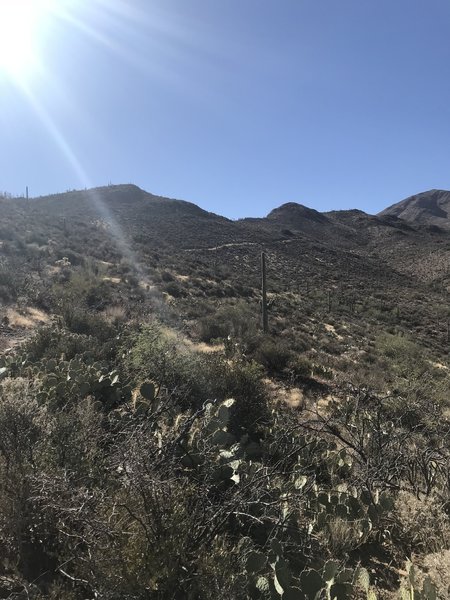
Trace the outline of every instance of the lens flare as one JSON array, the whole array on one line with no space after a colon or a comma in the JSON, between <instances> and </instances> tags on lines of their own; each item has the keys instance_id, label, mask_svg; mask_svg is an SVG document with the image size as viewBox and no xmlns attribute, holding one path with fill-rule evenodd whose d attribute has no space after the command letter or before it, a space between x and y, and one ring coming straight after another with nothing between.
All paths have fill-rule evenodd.
<instances>
[{"instance_id":1,"label":"lens flare","mask_svg":"<svg viewBox=\"0 0 450 600\"><path fill-rule=\"evenodd\" d=\"M47 82L46 89L58 89L57 71L52 68L54 62L45 57L55 32L61 40L61 32L67 29L79 31L98 44L105 47L113 54L142 67L138 56L118 43L120 29L130 22L134 24L140 20L125 0L90 0L86 2L79 0L0 0L0 84L9 86L10 82L26 98L37 119L44 127L50 140L56 145L76 176L82 188L93 188L85 167L70 140L43 100L43 82ZM145 271L138 260L128 237L108 205L96 189L91 189L89 196L102 220L108 224L111 234L125 258L133 265L138 276L145 282Z\"/></svg>"},{"instance_id":2,"label":"lens flare","mask_svg":"<svg viewBox=\"0 0 450 600\"><path fill-rule=\"evenodd\" d=\"M13 77L19 77L32 66L36 59L36 46L41 26L53 9L54 2L49 0L0 0L0 72L5 73Z\"/></svg>"}]
</instances>

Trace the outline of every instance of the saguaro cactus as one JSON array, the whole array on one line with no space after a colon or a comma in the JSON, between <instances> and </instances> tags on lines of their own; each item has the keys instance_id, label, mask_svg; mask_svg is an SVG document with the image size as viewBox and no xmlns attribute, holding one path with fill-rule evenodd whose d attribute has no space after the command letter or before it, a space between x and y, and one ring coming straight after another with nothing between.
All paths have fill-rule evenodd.
<instances>
[{"instance_id":1,"label":"saguaro cactus","mask_svg":"<svg viewBox=\"0 0 450 600\"><path fill-rule=\"evenodd\" d=\"M266 257L265 252L261 252L261 261L262 283L262 324L263 332L266 333L268 332L268 311L267 298L266 275Z\"/></svg>"}]
</instances>

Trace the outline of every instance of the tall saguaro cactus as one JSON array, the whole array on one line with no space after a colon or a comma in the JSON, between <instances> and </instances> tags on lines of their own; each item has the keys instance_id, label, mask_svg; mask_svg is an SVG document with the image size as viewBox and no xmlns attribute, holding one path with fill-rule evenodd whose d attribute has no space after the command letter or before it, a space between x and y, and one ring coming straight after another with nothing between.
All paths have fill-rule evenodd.
<instances>
[{"instance_id":1,"label":"tall saguaro cactus","mask_svg":"<svg viewBox=\"0 0 450 600\"><path fill-rule=\"evenodd\" d=\"M262 324L263 332L266 333L268 332L268 315L267 296L266 273L266 257L265 252L261 252L261 262L262 284Z\"/></svg>"}]
</instances>

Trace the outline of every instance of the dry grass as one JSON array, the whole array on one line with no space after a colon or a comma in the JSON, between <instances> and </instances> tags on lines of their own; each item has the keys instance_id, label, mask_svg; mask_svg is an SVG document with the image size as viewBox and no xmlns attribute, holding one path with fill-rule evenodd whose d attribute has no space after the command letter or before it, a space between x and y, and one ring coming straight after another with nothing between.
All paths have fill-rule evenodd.
<instances>
[{"instance_id":1,"label":"dry grass","mask_svg":"<svg viewBox=\"0 0 450 600\"><path fill-rule=\"evenodd\" d=\"M344 339L343 336L337 333L335 328L333 325L329 324L325 323L327 324L324 324L324 329L325 327L326 331L334 335L340 341Z\"/></svg>"},{"instance_id":2,"label":"dry grass","mask_svg":"<svg viewBox=\"0 0 450 600\"><path fill-rule=\"evenodd\" d=\"M319 414L323 416L325 416L329 411L329 407L330 403L334 400L333 396L329 395L319 398L316 403L316 409Z\"/></svg>"},{"instance_id":3,"label":"dry grass","mask_svg":"<svg viewBox=\"0 0 450 600\"><path fill-rule=\"evenodd\" d=\"M448 366L443 364L439 362L434 362L430 361L430 364L434 367L438 369L440 369L448 371L449 369L449 367Z\"/></svg>"},{"instance_id":4,"label":"dry grass","mask_svg":"<svg viewBox=\"0 0 450 600\"><path fill-rule=\"evenodd\" d=\"M108 323L113 324L123 323L126 319L126 310L123 306L117 305L113 305L107 307L102 313L104 318Z\"/></svg>"},{"instance_id":5,"label":"dry grass","mask_svg":"<svg viewBox=\"0 0 450 600\"><path fill-rule=\"evenodd\" d=\"M33 320L38 323L46 323L49 321L49 317L46 313L41 310L31 307L29 307L26 309Z\"/></svg>"},{"instance_id":6,"label":"dry grass","mask_svg":"<svg viewBox=\"0 0 450 600\"><path fill-rule=\"evenodd\" d=\"M334 555L341 555L350 551L358 546L360 542L360 536L358 528L355 524L339 518L332 518L327 525L327 546L330 548Z\"/></svg>"},{"instance_id":7,"label":"dry grass","mask_svg":"<svg viewBox=\"0 0 450 600\"><path fill-rule=\"evenodd\" d=\"M174 342L176 342L180 349L202 353L207 354L211 354L224 351L224 344L210 344L202 342L195 342L177 331L168 327L162 327L163 331L166 338Z\"/></svg>"},{"instance_id":8,"label":"dry grass","mask_svg":"<svg viewBox=\"0 0 450 600\"><path fill-rule=\"evenodd\" d=\"M303 393L300 389L296 388L286 390L286 403L293 408L303 407L305 401Z\"/></svg>"},{"instance_id":9,"label":"dry grass","mask_svg":"<svg viewBox=\"0 0 450 600\"><path fill-rule=\"evenodd\" d=\"M146 280L144 279L139 281L139 287L147 291L153 291L157 290L157 287L149 282L149 280Z\"/></svg>"},{"instance_id":10,"label":"dry grass","mask_svg":"<svg viewBox=\"0 0 450 600\"><path fill-rule=\"evenodd\" d=\"M49 320L49 316L42 311L32 307L26 307L28 308L17 310L19 309L9 308L6 311L6 315L9 321L9 325L13 327L18 327L28 329L32 329L41 324L47 323Z\"/></svg>"},{"instance_id":11,"label":"dry grass","mask_svg":"<svg viewBox=\"0 0 450 600\"><path fill-rule=\"evenodd\" d=\"M265 378L264 382L270 395L274 402L281 402L293 408L304 408L306 400L303 391L298 388L289 388L277 383L271 379Z\"/></svg>"},{"instance_id":12,"label":"dry grass","mask_svg":"<svg viewBox=\"0 0 450 600\"><path fill-rule=\"evenodd\" d=\"M197 342L199 343L188 341L188 345L195 351L203 353L208 354L224 351L224 344L218 344L214 345L203 342Z\"/></svg>"}]
</instances>

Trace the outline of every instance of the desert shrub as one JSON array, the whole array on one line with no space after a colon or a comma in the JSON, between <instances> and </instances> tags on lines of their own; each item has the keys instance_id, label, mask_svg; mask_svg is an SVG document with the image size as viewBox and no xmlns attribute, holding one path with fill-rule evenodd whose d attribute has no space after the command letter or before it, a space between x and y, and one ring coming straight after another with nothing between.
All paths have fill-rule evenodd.
<instances>
[{"instance_id":1,"label":"desert shrub","mask_svg":"<svg viewBox=\"0 0 450 600\"><path fill-rule=\"evenodd\" d=\"M111 291L109 286L104 282L99 283L93 283L85 293L85 302L87 307L93 309L97 310L101 310L105 308L109 303L111 298Z\"/></svg>"},{"instance_id":2,"label":"desert shrub","mask_svg":"<svg viewBox=\"0 0 450 600\"><path fill-rule=\"evenodd\" d=\"M60 283L55 283L51 291L52 301L54 305L60 314L76 309L89 308L93 310L101 310L111 303L112 295L112 288L88 265L85 267L73 270L71 266L68 270L68 277Z\"/></svg>"},{"instance_id":3,"label":"desert shrub","mask_svg":"<svg viewBox=\"0 0 450 600\"><path fill-rule=\"evenodd\" d=\"M175 279L173 275L168 271L167 270L163 270L160 276L162 281L166 283L175 281Z\"/></svg>"},{"instance_id":4,"label":"desert shrub","mask_svg":"<svg viewBox=\"0 0 450 600\"><path fill-rule=\"evenodd\" d=\"M445 429L434 430L422 419L419 433L401 420L402 408L391 398L377 398L365 391L347 388L328 405L326 416L279 409L269 412L260 365L248 360L200 353L181 337L156 322L124 336L119 354L127 381L115 381L122 398L128 383L135 387L136 402L105 407L88 387L99 378L90 379L91 363L83 363L84 353L70 364L47 360L27 367L28 379L0 384L0 481L0 509L1 559L12 561L25 581L37 581L42 597L80 600L93 597L137 599L185 598L195 600L255 597L256 582L273 587L274 575L284 576L291 594L313 579L319 593L326 594L331 570L338 577L342 572L349 597L358 597L356 565L371 566L371 552L393 563L413 546L420 548L426 536L416 537L415 525L420 520L431 539L439 534L448 539L445 510L431 498L443 498L436 486L445 486L443 476L435 474L429 503L408 512L400 496L394 507L393 490L406 485L426 446L445 438ZM34 356L42 356L44 344L61 351L63 339L94 339L45 327L39 344L35 343ZM145 398L138 385L150 379L158 393ZM423 489L423 476L417 487ZM56 394L62 401L52 402Z\"/></svg>"},{"instance_id":5,"label":"desert shrub","mask_svg":"<svg viewBox=\"0 0 450 600\"><path fill-rule=\"evenodd\" d=\"M37 363L43 360L53 359L60 360L69 360L85 353L95 356L107 358L107 355L103 347L96 338L89 336L70 332L59 326L55 324L39 328L34 335L27 340L21 348L21 355L26 357L28 362L32 364Z\"/></svg>"},{"instance_id":6,"label":"desert shrub","mask_svg":"<svg viewBox=\"0 0 450 600\"><path fill-rule=\"evenodd\" d=\"M133 273L128 273L126 276L126 283L132 288L138 288L139 286L139 278Z\"/></svg>"},{"instance_id":7,"label":"desert shrub","mask_svg":"<svg viewBox=\"0 0 450 600\"><path fill-rule=\"evenodd\" d=\"M17 232L11 227L1 226L0 229L0 239L2 240L6 240L13 241L17 236Z\"/></svg>"},{"instance_id":8,"label":"desert shrub","mask_svg":"<svg viewBox=\"0 0 450 600\"><path fill-rule=\"evenodd\" d=\"M2 466L7 471L13 468L23 472L28 464L28 469L33 470L34 457L39 442L44 434L43 417L44 409L39 407L34 397L36 389L32 383L24 379L17 378L6 380L0 385L0 428L2 442L0 448L0 453L3 459Z\"/></svg>"},{"instance_id":9,"label":"desert shrub","mask_svg":"<svg viewBox=\"0 0 450 600\"><path fill-rule=\"evenodd\" d=\"M288 366L294 355L285 341L277 341L270 338L263 338L254 355L255 360L264 366L270 375L282 374Z\"/></svg>"},{"instance_id":10,"label":"desert shrub","mask_svg":"<svg viewBox=\"0 0 450 600\"><path fill-rule=\"evenodd\" d=\"M103 438L93 406L88 398L66 412L50 413L47 406L36 402L37 384L28 380L16 379L5 381L0 387L0 433L2 440L0 452L0 475L7 485L0 487L0 530L8 560L6 564L14 564L29 582L39 579L39 584L45 588L47 582L52 580L57 571L58 559L64 553L63 540L54 514L41 504L39 497L43 489L63 473L69 477L76 476L79 485L85 482L104 481L104 465L101 459L99 440ZM58 499L52 498L51 502L55 504Z\"/></svg>"},{"instance_id":11,"label":"desert shrub","mask_svg":"<svg viewBox=\"0 0 450 600\"><path fill-rule=\"evenodd\" d=\"M118 326L126 322L127 315L127 311L122 305L118 305L107 306L103 313L103 317L106 321L108 323L114 326Z\"/></svg>"},{"instance_id":12,"label":"desert shrub","mask_svg":"<svg viewBox=\"0 0 450 600\"><path fill-rule=\"evenodd\" d=\"M115 267L118 275L124 275L128 273L132 270L132 266L127 260L123 259L122 259L119 264Z\"/></svg>"},{"instance_id":13,"label":"desert shrub","mask_svg":"<svg viewBox=\"0 0 450 600\"><path fill-rule=\"evenodd\" d=\"M343 351L343 347L341 343L335 339L323 338L320 342L320 347L323 351L336 356L340 355Z\"/></svg>"},{"instance_id":14,"label":"desert shrub","mask_svg":"<svg viewBox=\"0 0 450 600\"><path fill-rule=\"evenodd\" d=\"M304 352L311 349L311 340L304 334L299 333L292 336L292 340L290 340L291 346L292 346L292 350L298 353Z\"/></svg>"},{"instance_id":15,"label":"desert shrub","mask_svg":"<svg viewBox=\"0 0 450 600\"><path fill-rule=\"evenodd\" d=\"M9 287L4 285L0 285L0 300L7 304L13 301L14 297L15 296L11 295L10 289Z\"/></svg>"},{"instance_id":16,"label":"desert shrub","mask_svg":"<svg viewBox=\"0 0 450 600\"><path fill-rule=\"evenodd\" d=\"M258 423L266 420L267 414L266 399L259 366L239 359L231 363L222 356L206 354L193 351L180 339L175 338L157 324L145 327L135 338L128 358L130 367L135 374L136 380L149 378L157 383L158 388L164 388L168 394L176 398L182 407L199 407L207 400L218 400L232 397L237 400L235 421L236 427L254 430Z\"/></svg>"},{"instance_id":17,"label":"desert shrub","mask_svg":"<svg viewBox=\"0 0 450 600\"><path fill-rule=\"evenodd\" d=\"M0 267L0 290L1 298L6 302L16 299L18 293L19 293L21 278L17 272L14 272L13 266L6 263L3 263Z\"/></svg>"},{"instance_id":18,"label":"desert shrub","mask_svg":"<svg viewBox=\"0 0 450 600\"><path fill-rule=\"evenodd\" d=\"M239 435L246 433L253 435L270 421L265 390L262 381L262 371L260 365L252 361L236 360L230 363L219 356L206 356L200 360L200 371L203 372L202 384L206 390L209 390L209 397L215 399L233 398L237 401L233 407L231 430Z\"/></svg>"},{"instance_id":19,"label":"desert shrub","mask_svg":"<svg viewBox=\"0 0 450 600\"><path fill-rule=\"evenodd\" d=\"M64 324L70 332L94 337L103 342L115 336L116 334L116 329L111 325L101 316L97 314L93 314L86 310L80 309L73 307L72 310L66 309L63 314Z\"/></svg>"},{"instance_id":20,"label":"desert shrub","mask_svg":"<svg viewBox=\"0 0 450 600\"><path fill-rule=\"evenodd\" d=\"M54 412L49 440L52 448L52 463L54 469L62 469L70 473L76 473L78 481L87 485L100 484L105 481L106 456L104 450L105 435L102 426L103 416L97 403L90 396L73 403L68 402L64 408Z\"/></svg>"},{"instance_id":21,"label":"desert shrub","mask_svg":"<svg viewBox=\"0 0 450 600\"><path fill-rule=\"evenodd\" d=\"M34 384L24 379L4 380L0 387L0 476L3 483L0 487L0 532L2 540L0 555L3 560L17 565L30 580L47 570L52 561L45 539L38 539L45 521L35 509L30 497L33 477L45 466L45 449L49 428L49 421L44 407L40 407L35 399Z\"/></svg>"},{"instance_id":22,"label":"desert shrub","mask_svg":"<svg viewBox=\"0 0 450 600\"><path fill-rule=\"evenodd\" d=\"M253 336L256 332L257 325L255 321L255 316L253 308L246 303L239 302L234 305L227 305L221 307L214 313L198 320L198 335L202 341L209 342L214 339L231 337L237 340L243 341Z\"/></svg>"},{"instance_id":23,"label":"desert shrub","mask_svg":"<svg viewBox=\"0 0 450 600\"><path fill-rule=\"evenodd\" d=\"M345 556L361 544L361 536L358 524L338 517L334 518L330 518L322 534L324 537L324 544L330 551L333 556Z\"/></svg>"},{"instance_id":24,"label":"desert shrub","mask_svg":"<svg viewBox=\"0 0 450 600\"><path fill-rule=\"evenodd\" d=\"M450 550L440 550L429 554L424 557L419 562L418 568L416 568L416 577L419 585L423 583L427 578L430 578L436 588L437 596L440 599L448 598L450 593Z\"/></svg>"},{"instance_id":25,"label":"desert shrub","mask_svg":"<svg viewBox=\"0 0 450 600\"><path fill-rule=\"evenodd\" d=\"M441 501L436 496L420 499L411 493L401 492L398 496L395 503L395 512L396 524L391 535L396 537L399 546L403 548L406 555L438 552L443 549L448 549L450 545L450 520Z\"/></svg>"},{"instance_id":26,"label":"desert shrub","mask_svg":"<svg viewBox=\"0 0 450 600\"><path fill-rule=\"evenodd\" d=\"M163 287L164 291L174 298L178 298L183 297L187 294L186 293L180 285L180 284L174 281L168 283Z\"/></svg>"},{"instance_id":27,"label":"desert shrub","mask_svg":"<svg viewBox=\"0 0 450 600\"><path fill-rule=\"evenodd\" d=\"M250 286L244 285L239 282L237 282L234 287L235 287L236 295L240 296L241 297L248 298L252 296L253 294L253 290Z\"/></svg>"},{"instance_id":28,"label":"desert shrub","mask_svg":"<svg viewBox=\"0 0 450 600\"><path fill-rule=\"evenodd\" d=\"M287 366L289 373L293 380L296 383L309 378L312 376L314 365L311 360L304 356L296 355L291 358Z\"/></svg>"},{"instance_id":29,"label":"desert shrub","mask_svg":"<svg viewBox=\"0 0 450 600\"><path fill-rule=\"evenodd\" d=\"M226 528L227 505L221 508L220 503L208 500L208 485L185 476L167 456L163 468L159 473L152 463L159 462L156 440L144 426L143 435L137 436L125 428L110 457L110 468L116 473L114 486L110 480L100 488L87 488L63 475L40 482L39 502L41 510L51 522L55 522L60 538L60 560L69 562L67 568L75 579L76 584L59 576L52 585L53 589L64 590L67 585L76 590L76 599L90 597L95 592L106 598L187 598L206 600L219 584L224 588L217 597L225 599L227 591L241 588L233 584L234 574L239 570L239 557L233 552L234 544L228 541L224 532ZM210 535L209 519L214 520L215 535ZM122 467L124 463L129 467L125 472ZM194 570L196 575L193 580L191 575Z\"/></svg>"},{"instance_id":30,"label":"desert shrub","mask_svg":"<svg viewBox=\"0 0 450 600\"><path fill-rule=\"evenodd\" d=\"M128 364L138 379L150 378L156 382L159 388L165 388L167 392L186 402L193 401L200 392L200 385L196 377L198 370L196 356L181 341L164 329L156 322L144 328L134 337L128 358Z\"/></svg>"},{"instance_id":31,"label":"desert shrub","mask_svg":"<svg viewBox=\"0 0 450 600\"><path fill-rule=\"evenodd\" d=\"M59 251L60 255L67 258L71 265L76 266L81 266L85 264L85 257L84 255L69 248L64 248Z\"/></svg>"},{"instance_id":32,"label":"desert shrub","mask_svg":"<svg viewBox=\"0 0 450 600\"><path fill-rule=\"evenodd\" d=\"M25 238L25 243L30 244L35 244L38 246L43 246L47 243L48 239L43 233L35 230L36 231L30 231L26 233Z\"/></svg>"},{"instance_id":33,"label":"desert shrub","mask_svg":"<svg viewBox=\"0 0 450 600\"><path fill-rule=\"evenodd\" d=\"M423 349L406 337L398 335L386 334L382 334L376 340L376 348L379 353L389 361L390 369L400 376L410 377L414 372L418 376L428 367L424 359Z\"/></svg>"},{"instance_id":34,"label":"desert shrub","mask_svg":"<svg viewBox=\"0 0 450 600\"><path fill-rule=\"evenodd\" d=\"M229 335L229 331L228 326L224 323L219 323L216 318L211 316L207 316L202 318L200 322L198 327L199 331L199 336L202 341L210 343L214 340L219 339L225 338Z\"/></svg>"}]
</instances>

